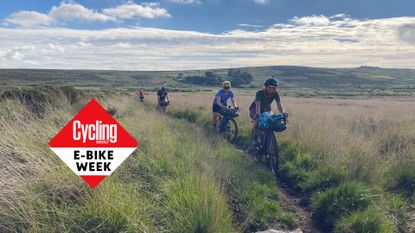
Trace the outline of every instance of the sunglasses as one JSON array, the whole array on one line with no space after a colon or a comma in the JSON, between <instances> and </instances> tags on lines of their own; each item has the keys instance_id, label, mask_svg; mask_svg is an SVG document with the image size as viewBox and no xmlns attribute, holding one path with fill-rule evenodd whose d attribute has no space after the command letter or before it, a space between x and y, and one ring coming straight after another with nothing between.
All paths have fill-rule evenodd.
<instances>
[{"instance_id":1,"label":"sunglasses","mask_svg":"<svg viewBox=\"0 0 415 233\"><path fill-rule=\"evenodd\" d=\"M224 89L230 89L230 87L224 87Z\"/></svg>"}]
</instances>

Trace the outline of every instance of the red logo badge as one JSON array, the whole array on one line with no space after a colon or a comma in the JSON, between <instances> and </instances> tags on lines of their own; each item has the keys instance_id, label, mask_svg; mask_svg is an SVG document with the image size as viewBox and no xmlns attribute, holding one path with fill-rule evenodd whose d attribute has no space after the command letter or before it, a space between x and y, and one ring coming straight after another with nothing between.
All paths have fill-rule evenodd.
<instances>
[{"instance_id":1,"label":"red logo badge","mask_svg":"<svg viewBox=\"0 0 415 233\"><path fill-rule=\"evenodd\" d=\"M69 168L87 182L91 188L95 188L100 182L108 176L138 147L138 142L109 114L94 98L48 143L50 147Z\"/></svg>"}]
</instances>

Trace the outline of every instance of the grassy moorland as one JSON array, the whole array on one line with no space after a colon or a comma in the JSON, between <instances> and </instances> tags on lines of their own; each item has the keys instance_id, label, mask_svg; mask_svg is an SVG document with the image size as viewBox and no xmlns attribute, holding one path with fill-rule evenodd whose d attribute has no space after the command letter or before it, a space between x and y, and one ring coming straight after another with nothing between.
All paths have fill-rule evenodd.
<instances>
[{"instance_id":1,"label":"grassy moorland","mask_svg":"<svg viewBox=\"0 0 415 233\"><path fill-rule=\"evenodd\" d=\"M78 177L48 148L47 142L68 122L90 97L71 88L50 88L26 92L8 92L0 101L0 198L0 232L252 232L270 227L285 228L293 228L297 226L297 220L295 216L284 211L279 203L279 198L273 177L270 173L247 160L243 154L213 135L207 135L203 129L187 122L159 115L149 107L139 103L133 96L110 93L94 95L105 108L110 109L116 118L141 144L140 148L129 158L109 177L93 190Z\"/></svg>"},{"instance_id":2,"label":"grassy moorland","mask_svg":"<svg viewBox=\"0 0 415 233\"><path fill-rule=\"evenodd\" d=\"M415 94L415 69L388 69L373 67L367 67L334 69L291 66L268 66L266 67L249 67L237 68L242 72L249 72L252 76L252 81L241 86L246 89L251 90L261 85L265 78L271 75L276 75L285 89L285 94L293 96L306 97L324 96L328 97L339 96L345 97L362 96L407 96ZM148 90L153 90L159 86L167 86L170 90L183 91L202 91L211 90L221 83L217 79L227 79L229 69L220 69L210 70L214 75L212 80L205 80L212 85L194 84L192 77L198 76L202 78L207 70L171 71L117 71L83 70L42 70L20 69L0 69L0 87L23 87L39 85L70 85L85 89L113 89L134 90L141 88ZM185 83L180 77L190 77Z\"/></svg>"},{"instance_id":3,"label":"grassy moorland","mask_svg":"<svg viewBox=\"0 0 415 233\"><path fill-rule=\"evenodd\" d=\"M339 232L412 232L414 228L414 219L409 217L413 212L415 193L415 124L413 117L415 110L414 99L392 99L388 98L359 100L353 99L327 99L293 98L287 97L282 99L287 111L290 115L290 128L279 135L282 165L279 178L293 189L305 194L313 212L314 220L323 230ZM168 114L174 117L187 119L200 125L208 126L213 94L171 93L172 103ZM249 142L249 131L251 126L247 110L254 94L236 97L243 114L237 119L240 128L239 145L246 146Z\"/></svg>"},{"instance_id":4,"label":"grassy moorland","mask_svg":"<svg viewBox=\"0 0 415 233\"><path fill-rule=\"evenodd\" d=\"M282 208L274 177L268 172L245 157L243 152L236 150L206 129L210 121L211 103L216 86L200 86L183 83L176 79L179 72L86 71L37 70L0 70L0 189L0 232L197 232L251 232L271 227L292 229L299 226L299 219ZM259 87L264 77L274 73L281 81L283 102L290 116L290 128L279 136L282 163L279 179L298 193L304 194L306 203L311 210L316 225L326 232L415 232L415 123L412 116L415 112L414 97L415 71L409 70L364 67L353 69L327 69L300 67L240 68L254 75L251 84L235 90L242 113L237 120L240 127L239 146L245 149L249 143L250 122L246 111L253 98L253 89ZM47 143L75 114L92 96L98 99L141 144L140 148L94 191L76 176L49 150ZM149 93L161 85L167 86L169 90L187 92L171 93L172 103L167 117L154 112L155 95L146 96L146 104L137 103L135 94L129 91L145 88ZM184 71L183 75L201 75L205 71ZM227 70L214 70L217 75L226 75ZM336 97L354 97L343 100Z\"/></svg>"}]
</instances>

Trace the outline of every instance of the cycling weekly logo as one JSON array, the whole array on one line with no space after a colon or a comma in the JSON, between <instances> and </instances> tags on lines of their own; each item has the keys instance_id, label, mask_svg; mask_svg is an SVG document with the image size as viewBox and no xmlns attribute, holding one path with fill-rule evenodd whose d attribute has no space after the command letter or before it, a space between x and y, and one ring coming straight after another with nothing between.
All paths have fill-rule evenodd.
<instances>
[{"instance_id":1,"label":"cycling weekly logo","mask_svg":"<svg viewBox=\"0 0 415 233\"><path fill-rule=\"evenodd\" d=\"M50 149L76 174L85 180L91 188L95 188L102 181L108 176L138 147L138 142L100 105L94 98L49 142Z\"/></svg>"}]
</instances>

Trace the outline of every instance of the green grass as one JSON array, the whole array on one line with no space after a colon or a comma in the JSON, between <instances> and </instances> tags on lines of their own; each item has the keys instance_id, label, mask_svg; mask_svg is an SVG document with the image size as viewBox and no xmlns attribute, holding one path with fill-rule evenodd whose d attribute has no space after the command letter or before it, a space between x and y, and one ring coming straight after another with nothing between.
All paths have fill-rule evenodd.
<instances>
[{"instance_id":1,"label":"green grass","mask_svg":"<svg viewBox=\"0 0 415 233\"><path fill-rule=\"evenodd\" d=\"M373 193L369 190L363 184L356 182L345 182L336 187L329 189L324 192L318 192L313 195L311 201L311 206L315 215L316 221L323 224L327 228L329 229L334 226L337 220L343 216L346 216L351 213L361 210L365 210L370 204L372 200Z\"/></svg>"},{"instance_id":2,"label":"green grass","mask_svg":"<svg viewBox=\"0 0 415 233\"><path fill-rule=\"evenodd\" d=\"M358 147L350 148L344 156L333 165L329 166L322 163L323 155L317 155L312 153L305 147L297 142L293 142L285 140L280 140L280 154L281 158L280 179L295 190L308 196L314 219L323 230L335 230L339 232L394 232L398 229L402 230L405 225L405 203L413 197L414 168L412 163L396 163L384 168L385 179L374 180L372 171L362 169L366 164L355 165L366 161L361 161L363 149ZM375 122L376 130L370 122L360 122L361 127L351 130L359 130L370 137L377 136L380 144L380 151L385 154L399 150L407 139L403 137L397 126L383 134L379 134L380 128L390 124L386 122L379 124ZM207 128L206 133L210 132L206 126L210 126L210 119L207 111L203 114L194 110L171 107L169 111L170 116L182 118ZM249 127L242 127L250 124L247 118L242 117L237 119L240 126L239 145L247 149L249 141ZM261 185L254 188L258 193L261 189ZM396 140L392 138L396 132ZM368 219L366 222L358 218ZM379 211L374 215L374 209ZM383 138L387 139L383 145ZM256 195L247 194L252 197Z\"/></svg>"},{"instance_id":3,"label":"green grass","mask_svg":"<svg viewBox=\"0 0 415 233\"><path fill-rule=\"evenodd\" d=\"M386 218L384 213L381 212L381 210L374 208L369 208L368 210L355 212L353 214L342 219L339 222L336 226L335 232L338 233L361 232L362 233L385 233L396 232L397 230L394 224L390 220Z\"/></svg>"},{"instance_id":4,"label":"green grass","mask_svg":"<svg viewBox=\"0 0 415 233\"><path fill-rule=\"evenodd\" d=\"M0 231L57 232L82 232L89 231L112 232L235 232L247 230L255 231L274 226L285 228L294 228L298 224L296 218L291 214L284 212L279 203L273 176L245 158L243 153L236 151L229 145L216 138L205 134L203 130L183 120L171 119L154 112L131 96L108 95L96 96L105 109L116 108L115 118L141 143L140 148L94 190L90 189L82 180L71 172L47 147L47 143L86 102L90 98L82 99L72 104L66 99L46 104L45 113L41 118L32 113L30 109L15 98L0 100L0 112L8 112L8 117L0 117L0 144L2 165L11 165L0 174L12 179L0 181L3 191L0 195Z\"/></svg>"}]
</instances>

